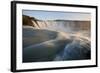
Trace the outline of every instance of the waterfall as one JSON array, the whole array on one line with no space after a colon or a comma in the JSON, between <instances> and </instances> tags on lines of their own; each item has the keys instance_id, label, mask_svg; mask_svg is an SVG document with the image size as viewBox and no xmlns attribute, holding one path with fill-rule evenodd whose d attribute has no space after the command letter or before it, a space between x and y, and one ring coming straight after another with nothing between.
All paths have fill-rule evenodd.
<instances>
[{"instance_id":1,"label":"waterfall","mask_svg":"<svg viewBox=\"0 0 100 73\"><path fill-rule=\"evenodd\" d=\"M26 15L23 20L23 62L33 62L50 61L71 60L75 60L90 59L91 51L91 39L90 35L91 35L90 31L91 26L90 21L79 21L63 20L39 20L35 18L26 17Z\"/></svg>"},{"instance_id":2,"label":"waterfall","mask_svg":"<svg viewBox=\"0 0 100 73\"><path fill-rule=\"evenodd\" d=\"M79 32L80 31L85 31L90 32L90 21L75 21L61 20L37 20L37 24L33 21L35 20L32 20L34 27L38 29L44 29L56 31L61 31L69 33Z\"/></svg>"}]
</instances>

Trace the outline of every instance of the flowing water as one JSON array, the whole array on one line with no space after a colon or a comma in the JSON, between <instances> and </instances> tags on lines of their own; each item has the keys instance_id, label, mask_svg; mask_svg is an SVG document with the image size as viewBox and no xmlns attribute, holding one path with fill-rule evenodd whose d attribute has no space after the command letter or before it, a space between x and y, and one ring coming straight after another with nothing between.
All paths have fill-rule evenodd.
<instances>
[{"instance_id":1,"label":"flowing water","mask_svg":"<svg viewBox=\"0 0 100 73\"><path fill-rule=\"evenodd\" d=\"M90 56L91 47L90 42L91 44L90 38L91 40L90 34L91 36L90 32L91 28L90 30L91 25L90 27L90 21L75 21L59 20L46 20L48 21L37 20L37 22L34 22L34 19L32 22L34 26L35 27L29 26L23 26L23 62L33 62L50 61L54 61L71 60L77 60L88 59L92 58Z\"/></svg>"}]
</instances>

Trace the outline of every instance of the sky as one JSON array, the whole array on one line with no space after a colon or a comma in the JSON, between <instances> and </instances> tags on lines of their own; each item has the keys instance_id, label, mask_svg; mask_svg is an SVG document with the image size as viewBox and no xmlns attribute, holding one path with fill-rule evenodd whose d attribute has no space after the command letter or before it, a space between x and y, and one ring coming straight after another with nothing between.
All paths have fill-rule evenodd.
<instances>
[{"instance_id":1,"label":"sky","mask_svg":"<svg viewBox=\"0 0 100 73\"><path fill-rule=\"evenodd\" d=\"M58 11L60 12L56 11L47 11L33 10L23 10L22 13L23 15L27 15L31 17L35 17L36 19L43 20L58 20L56 19L60 20L58 19L63 20L84 20L89 21L91 18L91 14L89 13L83 13L69 12L62 12Z\"/></svg>"}]
</instances>

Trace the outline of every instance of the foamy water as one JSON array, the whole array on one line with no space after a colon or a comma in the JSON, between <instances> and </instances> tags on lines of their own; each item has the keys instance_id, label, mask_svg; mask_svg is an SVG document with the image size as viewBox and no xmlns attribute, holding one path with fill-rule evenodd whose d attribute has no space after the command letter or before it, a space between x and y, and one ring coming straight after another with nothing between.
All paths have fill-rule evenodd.
<instances>
[{"instance_id":1,"label":"foamy water","mask_svg":"<svg viewBox=\"0 0 100 73\"><path fill-rule=\"evenodd\" d=\"M91 40L90 34L91 36L90 31L90 24L87 24L90 22L85 21L87 22L76 21L78 22L74 21L37 21L37 23L36 23L33 21L32 20L34 27L30 26L23 26L23 35L24 41L23 39L24 46L23 51L24 49L23 54L24 54L23 56L24 60L22 61L27 62L33 62L48 61L52 61L73 60L90 59L90 53L91 49L90 49L91 47L90 42L91 44L90 38ZM38 42L41 41L43 42ZM32 44L33 43L35 44Z\"/></svg>"}]
</instances>

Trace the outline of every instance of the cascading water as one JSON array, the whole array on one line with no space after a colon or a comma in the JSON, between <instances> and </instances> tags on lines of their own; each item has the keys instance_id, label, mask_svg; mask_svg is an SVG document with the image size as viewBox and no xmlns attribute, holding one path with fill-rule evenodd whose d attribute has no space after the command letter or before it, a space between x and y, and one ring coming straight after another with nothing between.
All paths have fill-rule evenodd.
<instances>
[{"instance_id":1,"label":"cascading water","mask_svg":"<svg viewBox=\"0 0 100 73\"><path fill-rule=\"evenodd\" d=\"M32 24L33 25L29 26L25 24L23 27L23 62L32 62L49 61L72 60L76 60L89 59L91 58L91 54L90 51L91 51L90 47L91 49L90 34L91 36L90 31L90 21L76 21L60 20L35 20L37 21L32 20Z\"/></svg>"},{"instance_id":2,"label":"cascading water","mask_svg":"<svg viewBox=\"0 0 100 73\"><path fill-rule=\"evenodd\" d=\"M62 20L58 20L52 21L54 20L49 20L45 21L41 20L39 21L38 19L37 24L33 22L35 21L32 21L34 26L35 26L35 28L39 29L37 28L42 29L44 29L57 31L70 32L76 32L74 31L78 32L81 31L85 31L89 32L90 31L90 22L88 21L74 21ZM89 29L87 29L88 27ZM37 25L38 25L38 26L37 27Z\"/></svg>"}]
</instances>

